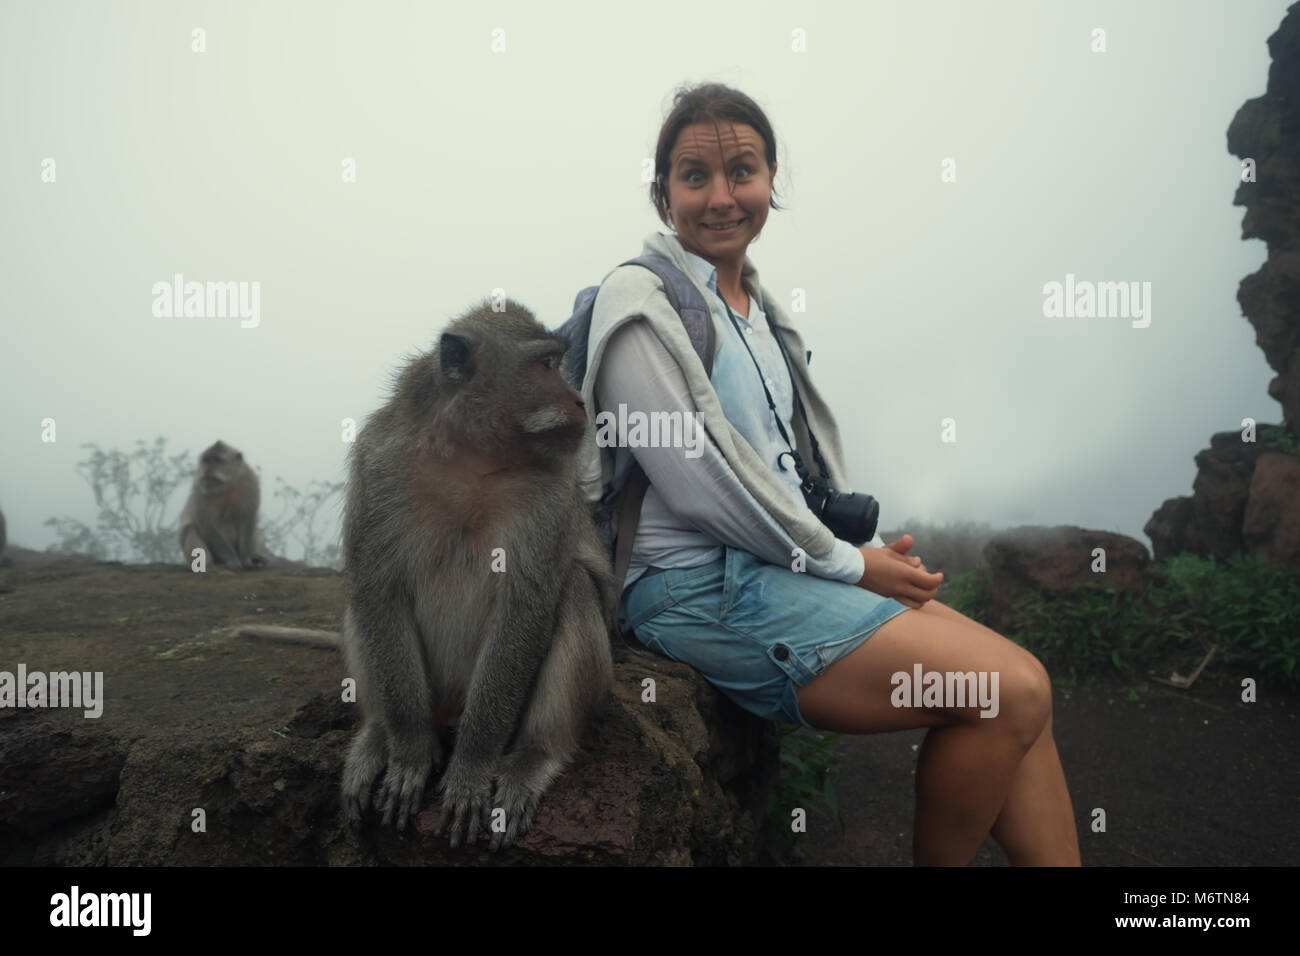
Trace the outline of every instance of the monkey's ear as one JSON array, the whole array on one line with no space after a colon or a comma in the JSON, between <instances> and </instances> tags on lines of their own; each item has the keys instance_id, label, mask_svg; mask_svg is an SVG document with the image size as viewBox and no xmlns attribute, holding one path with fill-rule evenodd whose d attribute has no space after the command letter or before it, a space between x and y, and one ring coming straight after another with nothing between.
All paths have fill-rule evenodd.
<instances>
[{"instance_id":1,"label":"monkey's ear","mask_svg":"<svg viewBox=\"0 0 1300 956\"><path fill-rule=\"evenodd\" d=\"M474 363L472 351L472 342L468 337L452 333L443 333L440 339L439 350L442 373L451 381L462 381L467 379L474 373Z\"/></svg>"}]
</instances>

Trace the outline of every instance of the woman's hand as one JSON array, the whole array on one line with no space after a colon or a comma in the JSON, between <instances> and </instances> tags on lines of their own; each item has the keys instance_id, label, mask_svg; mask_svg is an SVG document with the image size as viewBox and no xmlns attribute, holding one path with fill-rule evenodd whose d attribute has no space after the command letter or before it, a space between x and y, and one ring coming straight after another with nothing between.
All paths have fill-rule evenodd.
<instances>
[{"instance_id":1,"label":"woman's hand","mask_svg":"<svg viewBox=\"0 0 1300 956\"><path fill-rule=\"evenodd\" d=\"M918 609L925 603L934 598L943 579L942 572L928 573L918 557L906 556L914 543L912 536L904 534L900 539L883 547L864 546L859 548L864 557L865 571L857 586L881 595L893 598L914 609Z\"/></svg>"}]
</instances>

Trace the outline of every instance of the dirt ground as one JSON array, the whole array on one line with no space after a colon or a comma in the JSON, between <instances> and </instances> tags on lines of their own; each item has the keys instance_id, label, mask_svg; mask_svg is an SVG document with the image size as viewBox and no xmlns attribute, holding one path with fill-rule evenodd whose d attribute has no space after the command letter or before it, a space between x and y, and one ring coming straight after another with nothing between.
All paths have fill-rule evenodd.
<instances>
[{"instance_id":1,"label":"dirt ground","mask_svg":"<svg viewBox=\"0 0 1300 956\"><path fill-rule=\"evenodd\" d=\"M1300 697L1280 695L1261 684L1258 703L1244 704L1234 680L1204 676L1185 692L1160 685L1097 681L1054 690L1054 728L1073 802L1085 866L1294 866L1300 863L1300 778L1295 769L1300 747ZM27 643L40 640L42 659L62 666L61 640L81 646L90 627L108 659L114 652L115 634L170 647L179 634L197 641L215 624L227 625L238 619L321 627L334 627L339 583L333 574L260 575L237 588L234 599L218 578L189 588L177 600L177 569L163 566L37 566L8 570L0 584L0 659L35 659ZM837 743L839 822L811 812L804 846L807 865L910 866L916 753L926 730L881 735L841 737ZM124 700L155 721L183 705L165 695ZM976 865L1006 866L1002 851L987 840L972 863ZM52 609L57 619L82 616L84 627L50 631ZM1092 831L1093 809L1106 810L1106 833ZM316 666L308 654L300 666Z\"/></svg>"},{"instance_id":2,"label":"dirt ground","mask_svg":"<svg viewBox=\"0 0 1300 956\"><path fill-rule=\"evenodd\" d=\"M1151 684L1138 686L1130 701L1129 685L1096 681L1054 691L1054 733L1071 794L1084 866L1294 866L1300 863L1300 782L1295 759L1300 750L1300 699L1271 695L1261 688L1257 704L1241 703L1239 686L1196 684L1188 691ZM840 826L810 813L806 865L910 866L916 753L926 730L838 738ZM1006 866L1002 850L989 838L977 853L972 865ZM1093 808L1106 810L1106 833L1092 832Z\"/></svg>"}]
</instances>

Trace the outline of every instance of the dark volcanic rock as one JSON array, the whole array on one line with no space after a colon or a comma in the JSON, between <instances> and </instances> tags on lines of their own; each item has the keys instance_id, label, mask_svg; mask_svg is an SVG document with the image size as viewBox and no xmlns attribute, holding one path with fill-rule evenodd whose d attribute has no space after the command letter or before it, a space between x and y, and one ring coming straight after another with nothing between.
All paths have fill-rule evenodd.
<instances>
[{"instance_id":1,"label":"dark volcanic rock","mask_svg":"<svg viewBox=\"0 0 1300 956\"><path fill-rule=\"evenodd\" d=\"M997 533L985 547L984 556L992 571L987 625L995 630L1014 630L1013 611L1025 596L1063 593L1079 586L1096 585L1119 590L1139 590L1145 587L1145 573L1150 564L1150 556L1142 543L1125 535L1071 526L1022 526ZM1097 559L1092 552L1097 548L1104 549L1105 571L1093 570Z\"/></svg>"},{"instance_id":2,"label":"dark volcanic rock","mask_svg":"<svg viewBox=\"0 0 1300 956\"><path fill-rule=\"evenodd\" d=\"M1246 208L1241 237L1262 239L1268 246L1268 258L1259 271L1241 281L1238 296L1244 315L1256 330L1257 340L1270 366L1279 374L1268 387L1268 393L1282 404L1283 419L1293 433L1300 431L1300 4L1291 6L1276 32L1267 41L1272 60L1264 95L1246 102L1237 112L1228 128L1228 151L1242 159L1255 160L1255 181L1239 183L1233 202Z\"/></svg>"},{"instance_id":3,"label":"dark volcanic rock","mask_svg":"<svg viewBox=\"0 0 1300 956\"><path fill-rule=\"evenodd\" d=\"M1191 495L1167 499L1143 528L1152 540L1155 560L1160 561L1184 552L1224 559L1239 553L1248 553L1265 565L1300 570L1300 456L1278 452L1260 442L1243 442L1239 432L1225 432L1212 435L1211 446L1195 455L1198 472Z\"/></svg>"},{"instance_id":4,"label":"dark volcanic rock","mask_svg":"<svg viewBox=\"0 0 1300 956\"><path fill-rule=\"evenodd\" d=\"M1246 551L1263 563L1300 572L1300 546L1297 542L1296 438L1300 433L1300 4L1293 4L1267 45L1272 59L1265 94L1242 104L1227 129L1227 151L1254 164L1254 178L1239 183L1232 203L1245 207L1241 237L1266 241L1269 253L1262 267L1239 284L1238 301L1269 366L1278 374L1267 386L1267 394L1281 404L1282 426L1257 424L1260 440L1267 434L1278 441L1244 441L1237 431L1213 435L1210 448L1198 453L1193 496L1167 499L1145 525L1158 561L1186 551L1222 559Z\"/></svg>"}]
</instances>

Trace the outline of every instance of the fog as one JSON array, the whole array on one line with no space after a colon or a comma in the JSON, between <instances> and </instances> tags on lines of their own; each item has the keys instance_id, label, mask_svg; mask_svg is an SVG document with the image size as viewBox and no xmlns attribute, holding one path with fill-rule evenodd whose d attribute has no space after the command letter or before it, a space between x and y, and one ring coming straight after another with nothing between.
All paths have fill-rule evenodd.
<instances>
[{"instance_id":1,"label":"fog","mask_svg":"<svg viewBox=\"0 0 1300 956\"><path fill-rule=\"evenodd\" d=\"M1272 374L1235 299L1238 282L1265 261L1264 243L1240 240L1243 208L1231 205L1242 167L1226 150L1226 128L1240 104L1266 89L1267 41L1291 0L971 3L533 4L167 2L96 4L27 1L0 8L0 313L3 317L0 498L12 543L43 548L54 540L43 520L66 513L94 525L94 499L75 469L87 442L124 450L165 435L170 452L197 452L219 438L239 447L262 472L264 510L276 475L295 485L345 478L344 418L362 421L385 397L391 372L465 307L500 287L558 327L582 287L597 283L661 225L642 175L677 86L715 80L743 89L765 109L778 137L778 201L750 252L766 288L785 302L802 289L808 311L793 316L813 353L811 372L837 414L853 487L880 500L882 530L914 520L1081 525L1135 536L1164 498L1191 493L1195 455L1215 432L1282 418L1265 389ZM154 285L184 281L258 283L258 321L156 315ZM1045 315L1047 284L1137 283L1146 318ZM57 442L42 441L44 419L56 422Z\"/></svg>"}]
</instances>

